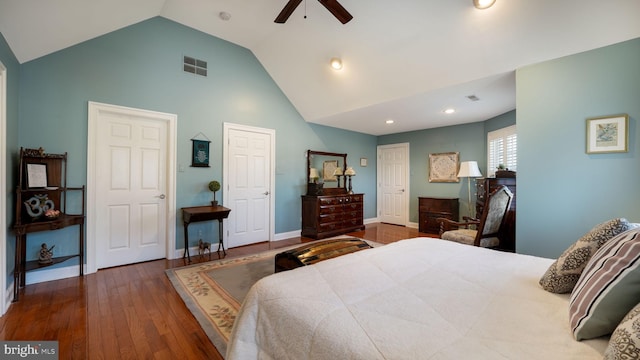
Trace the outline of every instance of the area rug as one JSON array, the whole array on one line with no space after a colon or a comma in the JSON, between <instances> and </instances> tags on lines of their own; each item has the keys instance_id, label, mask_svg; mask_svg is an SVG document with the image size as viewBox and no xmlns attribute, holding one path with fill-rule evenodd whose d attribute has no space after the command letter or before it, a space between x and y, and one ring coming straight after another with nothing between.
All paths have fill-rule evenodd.
<instances>
[{"instance_id":1,"label":"area rug","mask_svg":"<svg viewBox=\"0 0 640 360\"><path fill-rule=\"evenodd\" d=\"M248 256L219 260L166 270L167 275L174 287L205 332L223 357L226 352L226 346L238 311L243 300L251 286L260 279L274 273L274 256L281 252L301 246L302 244L295 245ZM372 247L382 245L374 242L367 241Z\"/></svg>"}]
</instances>

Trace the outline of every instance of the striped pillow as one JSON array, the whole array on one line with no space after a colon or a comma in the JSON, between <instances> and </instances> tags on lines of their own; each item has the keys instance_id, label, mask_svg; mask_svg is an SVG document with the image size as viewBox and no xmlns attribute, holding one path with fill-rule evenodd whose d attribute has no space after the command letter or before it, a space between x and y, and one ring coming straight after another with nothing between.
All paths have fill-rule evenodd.
<instances>
[{"instance_id":1,"label":"striped pillow","mask_svg":"<svg viewBox=\"0 0 640 360\"><path fill-rule=\"evenodd\" d=\"M640 228L634 228L618 235L604 244L593 256L586 266L571 295L569 308L570 324L574 337L578 340L589 339L605 335L611 334L623 318L640 300Z\"/></svg>"}]
</instances>

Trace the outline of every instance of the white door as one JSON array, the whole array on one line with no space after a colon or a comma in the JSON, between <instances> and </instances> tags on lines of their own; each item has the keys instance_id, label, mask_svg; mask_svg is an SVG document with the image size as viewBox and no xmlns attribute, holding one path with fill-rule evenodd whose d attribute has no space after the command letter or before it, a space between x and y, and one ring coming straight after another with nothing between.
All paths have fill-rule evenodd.
<instances>
[{"instance_id":1,"label":"white door","mask_svg":"<svg viewBox=\"0 0 640 360\"><path fill-rule=\"evenodd\" d=\"M168 224L172 222L168 219L167 198L172 194L168 191L170 180L168 169L170 155L168 143L170 136L169 124L164 114L125 108L113 108L99 111L94 125L95 133L95 142L93 148L95 166L92 166L94 173L94 188L91 192L95 202L89 209L93 210L96 262L97 269L169 257L167 254Z\"/></svg>"},{"instance_id":2,"label":"white door","mask_svg":"<svg viewBox=\"0 0 640 360\"><path fill-rule=\"evenodd\" d=\"M223 192L224 206L231 209L226 227L227 241L227 247L234 247L271 240L273 235L273 189L274 167L272 163L274 155L275 134L273 130L250 127L224 123L225 150L224 159Z\"/></svg>"},{"instance_id":3,"label":"white door","mask_svg":"<svg viewBox=\"0 0 640 360\"><path fill-rule=\"evenodd\" d=\"M380 221L405 226L408 222L408 202L409 192L408 173L409 165L408 163L409 143L388 145L378 147L378 212Z\"/></svg>"}]
</instances>

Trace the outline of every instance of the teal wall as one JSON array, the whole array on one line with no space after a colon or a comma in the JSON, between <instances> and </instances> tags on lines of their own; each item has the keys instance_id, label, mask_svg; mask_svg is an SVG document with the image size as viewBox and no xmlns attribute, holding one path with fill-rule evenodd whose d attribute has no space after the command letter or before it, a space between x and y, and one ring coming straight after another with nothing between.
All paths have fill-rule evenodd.
<instances>
[{"instance_id":1,"label":"teal wall","mask_svg":"<svg viewBox=\"0 0 640 360\"><path fill-rule=\"evenodd\" d=\"M5 192L7 203L7 208L1 216L5 216L7 227L12 224L14 216L13 212L15 199L16 174L17 162L13 152L8 149L14 149L18 147L19 95L19 81L20 67L16 58L6 42L4 37L0 32L0 61L6 69L6 84L7 88L6 101L6 142L7 156L6 160L7 168L7 187L1 190ZM6 267L6 273L8 277L12 276L12 272L14 267L15 241L12 232L7 229L1 231L6 231L7 241L6 252L7 256Z\"/></svg>"},{"instance_id":2,"label":"teal wall","mask_svg":"<svg viewBox=\"0 0 640 360\"><path fill-rule=\"evenodd\" d=\"M418 197L428 196L443 197L454 197L459 198L460 210L460 217L468 215L468 193L467 180L464 179L457 183L428 183L428 170L429 154L433 153L454 152L459 152L460 161L477 161L482 174L487 174L486 163L486 132L515 124L516 120L515 110L489 120L482 122L381 136L378 139L378 145L384 145L400 143L409 143L410 151L410 207L409 222L418 223ZM474 200L474 185L472 181L472 203Z\"/></svg>"},{"instance_id":3,"label":"teal wall","mask_svg":"<svg viewBox=\"0 0 640 360\"><path fill-rule=\"evenodd\" d=\"M207 204L212 196L205 186L212 179L222 179L222 142L224 122L274 129L276 133L276 164L275 233L284 233L300 229L300 195L305 191L306 163L305 153L307 149L349 153L349 162L364 155L374 159L376 138L370 135L313 125L305 122L252 53L246 49L160 17L156 17L21 65L19 147L44 147L47 152L68 152L69 186L86 184L87 118L87 102L92 101L178 114L177 161L186 171L177 173L177 208ZM70 228L49 233L31 235L27 255L35 258L40 243L56 244L57 255L74 252L76 245L66 239L77 237L77 229ZM354 188L360 192L366 191L365 218L375 216L375 175L374 162L354 178ZM191 138L201 132L211 140L211 168L190 168ZM192 56L208 62L208 78L198 77L182 71L182 55ZM205 223L190 226L190 231L202 231L205 238L217 239L217 228ZM176 231L176 246L183 247L183 231ZM178 213L176 226L181 229L181 217ZM10 151L17 155L18 146L11 146Z\"/></svg>"},{"instance_id":4,"label":"teal wall","mask_svg":"<svg viewBox=\"0 0 640 360\"><path fill-rule=\"evenodd\" d=\"M428 183L428 153L459 151L461 161L476 160L486 174L486 132L516 123L517 116L519 143L517 252L554 257L597 223L616 216L624 216L633 221L640 221L636 180L640 172L637 146L640 85L640 39L523 68L517 71L517 109L484 122L382 136L378 137L306 123L249 50L162 18L157 17L20 65L4 40L0 36L0 60L8 69L8 136L9 182L8 225L13 222L13 194L18 147L43 147L49 152L69 152L69 185L86 184L87 102L93 101L178 114L178 165L185 165L185 171L177 174L177 208L208 203L212 195L204 186L212 179L222 179L222 123L227 122L276 129L276 234L300 230L300 195L304 192L306 149L348 153L348 162L358 173L353 179L354 192L365 193L365 218L376 217L376 145L410 142L410 222L417 222L417 197L422 196L452 196L461 198L461 215L466 214L466 183ZM628 112L630 116L630 152L623 154L587 155L584 151L586 117ZM26 252L34 259L40 242L55 244L59 255L74 251L65 239L76 236L71 228L35 236ZM190 168L191 137L201 132L211 140L211 169ZM180 67L183 54L208 61L209 77L203 78L184 73ZM13 270L13 241L7 241L7 269ZM202 227L206 237L215 238L212 227ZM181 247L183 233L176 231L176 246ZM361 157L368 158L368 167L358 166Z\"/></svg>"},{"instance_id":5,"label":"teal wall","mask_svg":"<svg viewBox=\"0 0 640 360\"><path fill-rule=\"evenodd\" d=\"M640 109L640 38L630 41L518 69L516 77L517 95L518 157L517 252L550 257L555 257L593 226L614 217L625 217L631 221L640 222L640 190L638 180L640 176L640 149L638 145ZM588 155L585 151L586 118L622 113L629 114L629 153Z\"/></svg>"}]
</instances>

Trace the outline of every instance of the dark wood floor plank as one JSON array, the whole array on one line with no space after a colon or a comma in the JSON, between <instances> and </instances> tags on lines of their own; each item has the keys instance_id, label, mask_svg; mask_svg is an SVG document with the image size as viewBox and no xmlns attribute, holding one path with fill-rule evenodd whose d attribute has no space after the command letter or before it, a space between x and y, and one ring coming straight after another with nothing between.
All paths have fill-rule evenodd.
<instances>
[{"instance_id":1,"label":"dark wood floor plank","mask_svg":"<svg viewBox=\"0 0 640 360\"><path fill-rule=\"evenodd\" d=\"M20 301L11 305L8 311L0 320L0 340L59 340L60 359L223 359L219 354L173 287L165 273L166 269L209 261L209 255L192 257L192 264L182 259L154 261L100 270L96 273L85 276L33 284L21 289ZM382 243L388 243L407 238L425 236L416 229L386 224L369 224L364 231L355 232L350 235ZM244 256L313 240L297 237L281 241L261 243L227 250L227 257ZM219 258L214 251L210 259Z\"/></svg>"}]
</instances>

